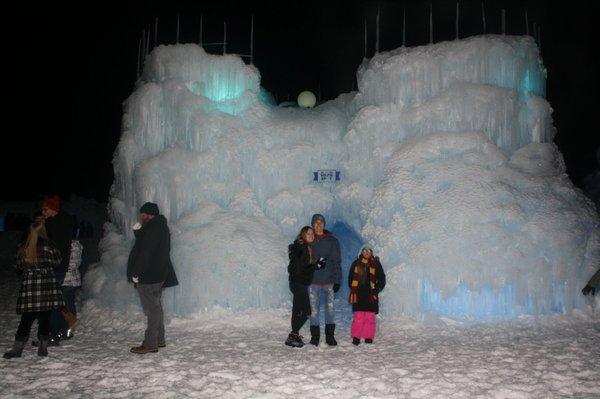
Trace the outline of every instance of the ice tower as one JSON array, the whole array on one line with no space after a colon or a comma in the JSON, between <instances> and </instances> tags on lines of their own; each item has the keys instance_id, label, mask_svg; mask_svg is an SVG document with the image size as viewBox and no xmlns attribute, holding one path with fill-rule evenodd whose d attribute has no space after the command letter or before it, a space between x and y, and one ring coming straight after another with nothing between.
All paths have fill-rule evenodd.
<instances>
[{"instance_id":1,"label":"ice tower","mask_svg":"<svg viewBox=\"0 0 600 399\"><path fill-rule=\"evenodd\" d=\"M389 280L381 299L383 314L422 317L428 314L475 318L501 317L562 312L581 306L579 290L600 262L600 239L597 215L591 202L568 180L561 154L552 142L554 133L550 106L544 98L545 72L535 42L529 37L484 35L467 39L381 53L358 67L359 92L345 94L313 109L280 108L271 104L260 86L260 72L234 56L211 56L195 45L160 46L151 53L136 88L125 104L122 138L114 155L115 178L110 201L111 222L105 226L101 263L88 274L88 288L94 301L112 307L137 301L123 273L140 204L156 201L172 228L172 256L181 284L167 293L167 306L183 315L217 307L237 309L286 307L290 297L287 286L287 245L315 211L328 216L328 226L339 226L344 238L370 243L381 258ZM313 182L313 171L324 169L340 170L341 181L328 185Z\"/></svg>"}]
</instances>

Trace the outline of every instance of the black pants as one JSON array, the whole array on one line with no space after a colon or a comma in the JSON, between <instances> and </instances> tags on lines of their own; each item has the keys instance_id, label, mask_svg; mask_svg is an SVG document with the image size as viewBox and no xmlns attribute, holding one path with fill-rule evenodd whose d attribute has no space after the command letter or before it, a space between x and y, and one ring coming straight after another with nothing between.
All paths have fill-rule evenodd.
<instances>
[{"instance_id":1,"label":"black pants","mask_svg":"<svg viewBox=\"0 0 600 399\"><path fill-rule=\"evenodd\" d=\"M294 282L290 282L289 286L293 296L293 301L291 323L292 332L297 333L307 320L311 313L310 303L308 291L308 286Z\"/></svg>"},{"instance_id":2,"label":"black pants","mask_svg":"<svg viewBox=\"0 0 600 399\"><path fill-rule=\"evenodd\" d=\"M43 336L47 337L49 335L51 311L49 309L48 311L34 312L28 312L22 313L20 322L17 330L16 337L28 337L30 333L33 323L36 318L38 319L38 337Z\"/></svg>"}]
</instances>

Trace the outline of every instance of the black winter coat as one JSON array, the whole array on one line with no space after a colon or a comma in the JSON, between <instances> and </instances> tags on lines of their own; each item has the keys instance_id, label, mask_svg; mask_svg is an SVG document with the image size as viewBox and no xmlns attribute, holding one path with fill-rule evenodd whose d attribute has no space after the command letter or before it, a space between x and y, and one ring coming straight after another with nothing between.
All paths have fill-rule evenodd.
<instances>
[{"instance_id":1,"label":"black winter coat","mask_svg":"<svg viewBox=\"0 0 600 399\"><path fill-rule=\"evenodd\" d=\"M317 269L316 264L310 264L310 257L308 251L308 244L297 240L288 246L289 263L288 267L289 281L305 285L310 285L312 281L314 272Z\"/></svg>"},{"instance_id":2,"label":"black winter coat","mask_svg":"<svg viewBox=\"0 0 600 399\"><path fill-rule=\"evenodd\" d=\"M170 258L170 233L166 219L163 215L157 215L152 219L145 223L141 229L135 231L136 240L129 256L127 271L127 278L131 281L134 276L138 276L140 284L151 284L164 282L163 287L169 287L178 285L178 281Z\"/></svg>"},{"instance_id":3,"label":"black winter coat","mask_svg":"<svg viewBox=\"0 0 600 399\"><path fill-rule=\"evenodd\" d=\"M360 282L357 290L358 296L358 302L353 304L352 303L353 312L356 311L379 312L379 300L378 302L379 294L373 303L369 302L370 289L369 282L368 271L364 269L364 280ZM384 289L386 282L386 277L378 257L374 257L376 268L376 273L375 292L378 294ZM357 265L366 269L365 264L361 264L360 257L354 261L350 268L348 278L348 285L351 289L354 267Z\"/></svg>"},{"instance_id":4,"label":"black winter coat","mask_svg":"<svg viewBox=\"0 0 600 399\"><path fill-rule=\"evenodd\" d=\"M55 266L54 269L60 280L63 277L67 270L69 265L71 249L71 241L73 236L74 220L72 216L64 212L60 212L52 217L48 217L45 221L45 227L49 240L52 241L60 253L62 260L60 264Z\"/></svg>"}]
</instances>

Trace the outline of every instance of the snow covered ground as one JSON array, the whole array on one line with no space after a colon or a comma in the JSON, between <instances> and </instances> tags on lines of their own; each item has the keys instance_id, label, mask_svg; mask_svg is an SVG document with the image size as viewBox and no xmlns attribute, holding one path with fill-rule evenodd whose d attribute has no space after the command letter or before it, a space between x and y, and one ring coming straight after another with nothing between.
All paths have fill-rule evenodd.
<instances>
[{"instance_id":1,"label":"snow covered ground","mask_svg":"<svg viewBox=\"0 0 600 399\"><path fill-rule=\"evenodd\" d=\"M289 328L288 313L282 310L235 313L225 310L198 315L194 319L168 318L167 347L157 354L137 355L129 353L129 347L139 343L144 326L140 311L134 308L122 314L87 304L73 339L56 348L50 348L49 358L38 358L34 348L28 344L21 359L0 359L0 397L137 398L147 397L170 398L193 397L260 398L396 398L400 397L431 398L497 398L600 397L600 334L599 299L594 303L595 313L591 309L568 316L552 316L536 320L529 318L494 324L418 323L405 319L379 319L379 332L373 345L352 346L348 335L351 314L341 298L338 302L338 348L304 346L300 349L287 348L283 343ZM7 270L0 274L0 300L3 323L0 345L3 351L10 347L18 321L14 308L18 280ZM302 332L306 338L309 329L306 325Z\"/></svg>"}]
</instances>

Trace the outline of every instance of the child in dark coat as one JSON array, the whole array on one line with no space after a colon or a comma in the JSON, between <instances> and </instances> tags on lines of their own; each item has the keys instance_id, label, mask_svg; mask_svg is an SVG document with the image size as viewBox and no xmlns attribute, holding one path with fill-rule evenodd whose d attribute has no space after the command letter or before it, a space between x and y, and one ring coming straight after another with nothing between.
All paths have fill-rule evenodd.
<instances>
[{"instance_id":1,"label":"child in dark coat","mask_svg":"<svg viewBox=\"0 0 600 399\"><path fill-rule=\"evenodd\" d=\"M376 315L379 311L379 305L378 296L385 286L386 281L384 272L378 257L373 257L373 252L370 246L363 246L358 259L354 261L349 270L348 282L350 289L349 301L352 305L353 311L353 319L351 329L351 334L354 346L360 344L360 339L365 339L365 343L372 343L375 336L376 326Z\"/></svg>"}]
</instances>

